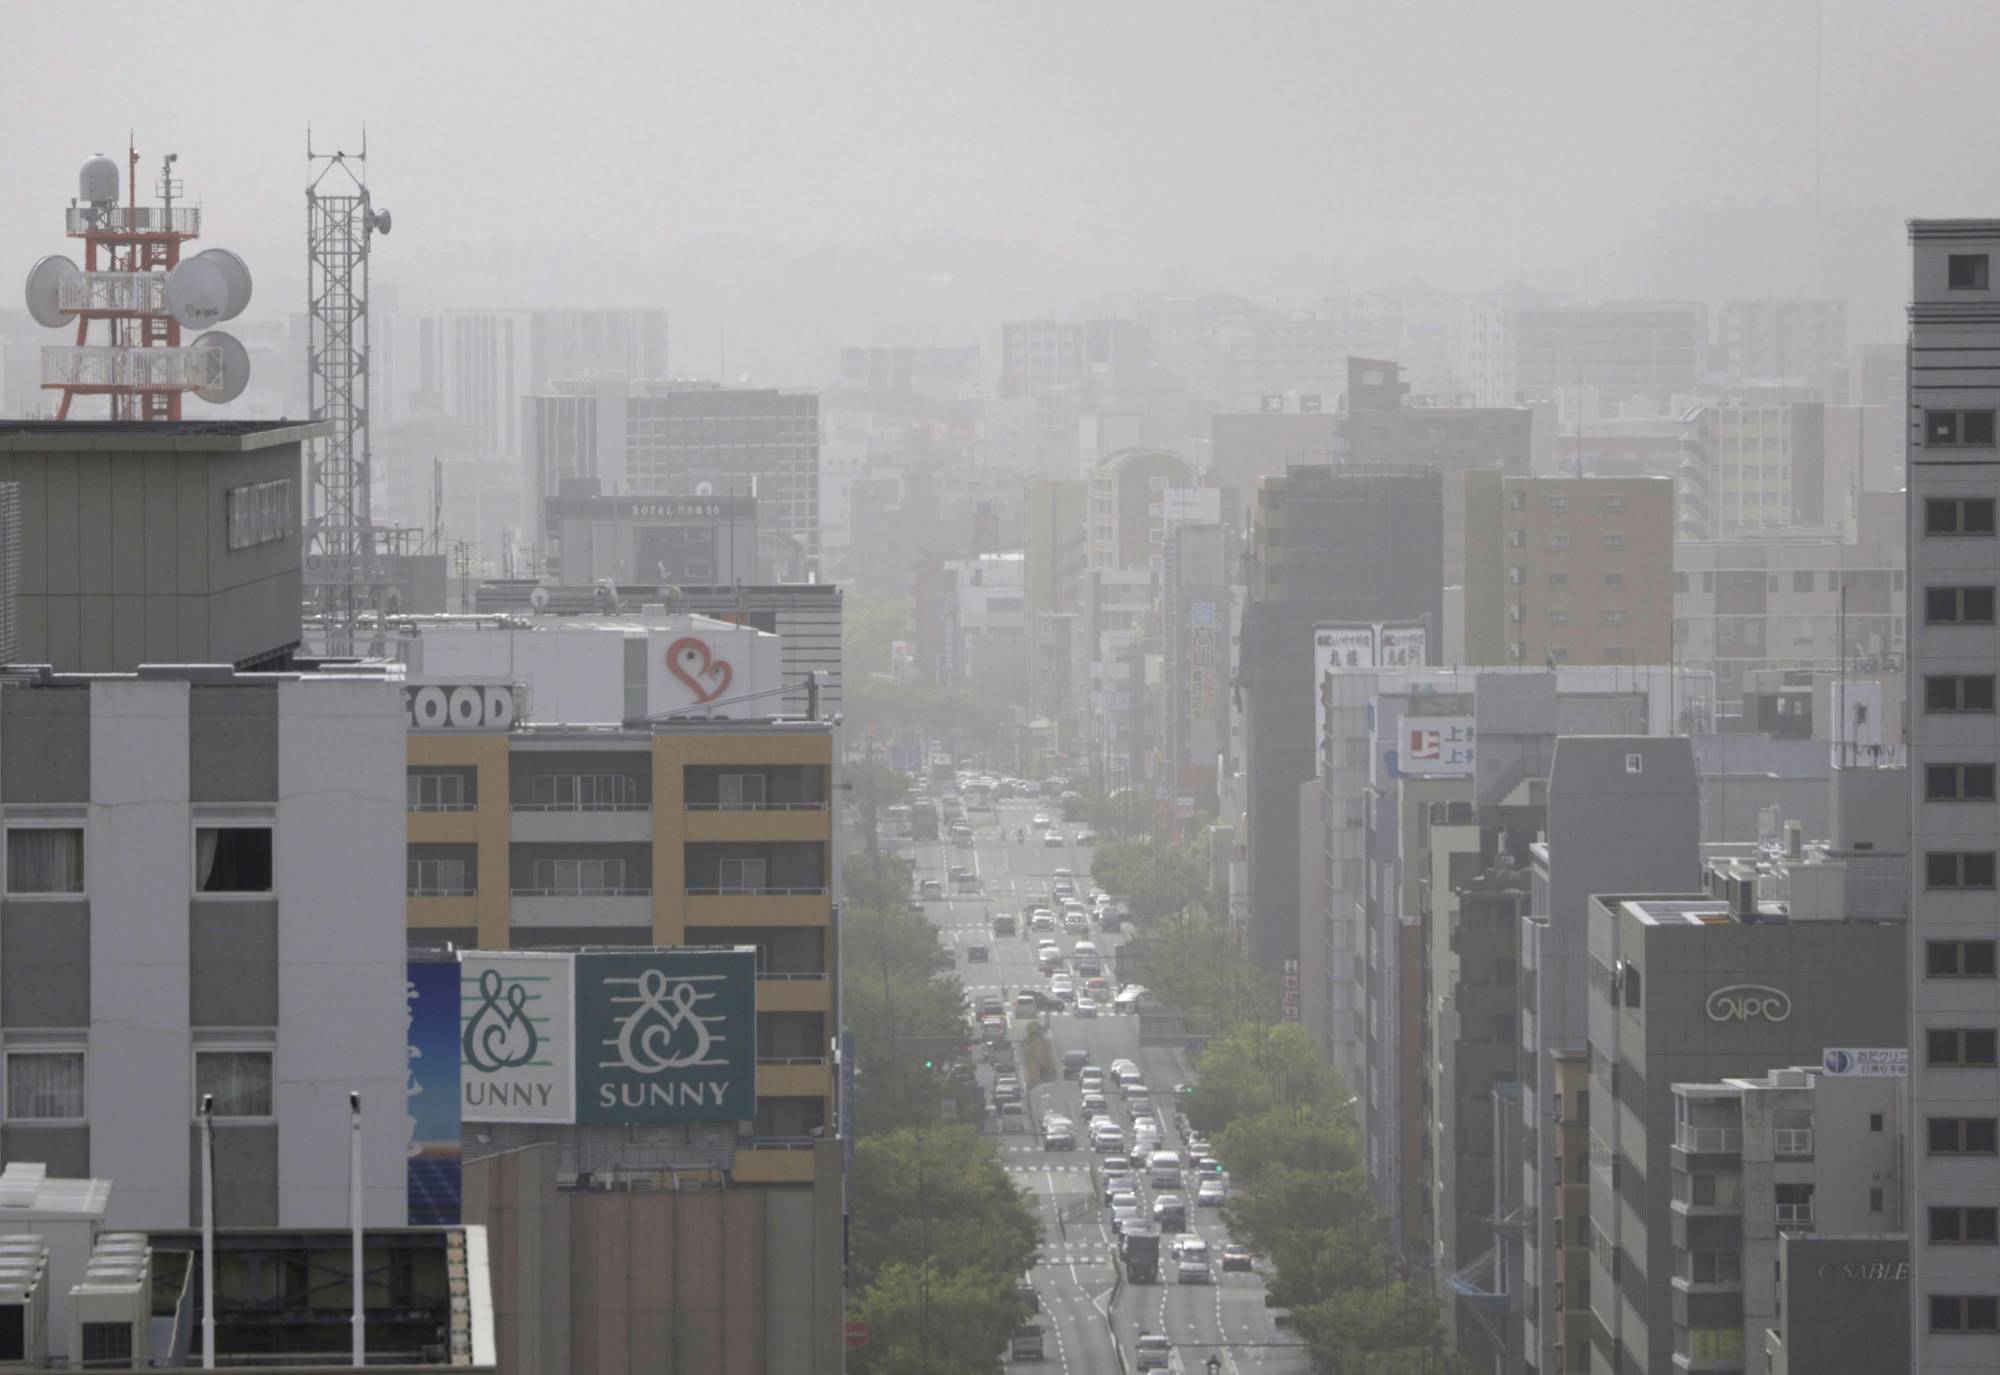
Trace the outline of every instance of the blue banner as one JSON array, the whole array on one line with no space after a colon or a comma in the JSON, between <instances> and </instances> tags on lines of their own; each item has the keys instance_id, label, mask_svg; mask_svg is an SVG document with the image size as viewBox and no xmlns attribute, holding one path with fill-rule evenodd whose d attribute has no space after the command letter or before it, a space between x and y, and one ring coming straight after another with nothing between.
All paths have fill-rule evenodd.
<instances>
[{"instance_id":1,"label":"blue banner","mask_svg":"<svg viewBox=\"0 0 2000 1375\"><path fill-rule=\"evenodd\" d=\"M408 1141L407 1197L410 1226L457 1225L461 1220L460 970L457 961L411 962L407 967Z\"/></svg>"}]
</instances>

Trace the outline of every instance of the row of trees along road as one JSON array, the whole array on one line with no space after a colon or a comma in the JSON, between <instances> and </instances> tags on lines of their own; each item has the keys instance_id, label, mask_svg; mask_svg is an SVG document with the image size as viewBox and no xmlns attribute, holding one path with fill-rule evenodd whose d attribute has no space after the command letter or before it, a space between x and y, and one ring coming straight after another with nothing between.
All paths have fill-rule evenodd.
<instances>
[{"instance_id":1,"label":"row of trees along road","mask_svg":"<svg viewBox=\"0 0 2000 1375\"><path fill-rule=\"evenodd\" d=\"M926 914L912 908L913 876L909 861L881 853L872 808L892 805L908 793L908 779L876 761L871 777L844 770L864 838L858 852L843 855L844 895L841 922L844 1017L856 1046L858 1134L850 1186L850 1319L869 1324L869 1343L847 1355L851 1375L990 1375L1013 1330L1027 1314L1015 1290L1038 1250L1041 1226L1002 1167L993 1141L956 1117L976 1115L965 993Z\"/></svg>"},{"instance_id":2,"label":"row of trees along road","mask_svg":"<svg viewBox=\"0 0 2000 1375\"><path fill-rule=\"evenodd\" d=\"M1137 929L1126 937L1143 945L1143 981L1157 1001L1213 1033L1196 1060L1197 1082L1179 1103L1189 1122L1207 1134L1230 1173L1231 1199L1226 1212L1232 1235L1271 1261L1270 1303L1292 1312L1294 1328L1321 1369L1344 1375L1461 1375L1467 1369L1453 1353L1443 1308L1425 1282L1403 1278L1389 1247L1386 1222L1368 1187L1351 1094L1298 1025L1282 1021L1279 979L1247 961L1222 918L1224 904L1207 888L1206 837L1198 833L1184 849L1135 838L1100 844L1091 872L1098 886L1127 904Z\"/></svg>"}]
</instances>

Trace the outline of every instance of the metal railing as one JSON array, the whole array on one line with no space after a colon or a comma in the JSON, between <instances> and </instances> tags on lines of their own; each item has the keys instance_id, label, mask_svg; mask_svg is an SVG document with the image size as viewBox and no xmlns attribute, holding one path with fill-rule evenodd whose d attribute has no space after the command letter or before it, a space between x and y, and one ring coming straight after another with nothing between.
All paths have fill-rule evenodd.
<instances>
[{"instance_id":1,"label":"metal railing","mask_svg":"<svg viewBox=\"0 0 2000 1375\"><path fill-rule=\"evenodd\" d=\"M1810 1201L1801 1203L1775 1203L1775 1220L1778 1227L1810 1228L1814 1226L1814 1205Z\"/></svg>"},{"instance_id":2,"label":"metal railing","mask_svg":"<svg viewBox=\"0 0 2000 1375\"><path fill-rule=\"evenodd\" d=\"M759 980L776 981L827 981L830 976L829 971L771 971L759 969L756 975Z\"/></svg>"},{"instance_id":3,"label":"metal railing","mask_svg":"<svg viewBox=\"0 0 2000 1375\"><path fill-rule=\"evenodd\" d=\"M548 813L555 812L573 813L588 812L622 812L643 813L652 811L652 805L649 801L616 803L571 801L567 802L514 802L510 804L512 811Z\"/></svg>"},{"instance_id":4,"label":"metal railing","mask_svg":"<svg viewBox=\"0 0 2000 1375\"><path fill-rule=\"evenodd\" d=\"M756 1062L759 1065L826 1065L829 1061L829 1057L822 1055L820 1056L808 1056L786 1057L759 1056Z\"/></svg>"},{"instance_id":5,"label":"metal railing","mask_svg":"<svg viewBox=\"0 0 2000 1375\"><path fill-rule=\"evenodd\" d=\"M115 234L169 234L191 237L199 235L201 210L197 207L109 206L69 206L65 218L67 236L78 236L98 233Z\"/></svg>"},{"instance_id":6,"label":"metal railing","mask_svg":"<svg viewBox=\"0 0 2000 1375\"><path fill-rule=\"evenodd\" d=\"M1723 1152L1740 1151L1742 1142L1741 1127L1703 1127L1682 1123L1677 1126L1675 1144L1682 1149L1697 1152Z\"/></svg>"},{"instance_id":7,"label":"metal railing","mask_svg":"<svg viewBox=\"0 0 2000 1375\"><path fill-rule=\"evenodd\" d=\"M414 813L447 812L469 812L477 810L477 804L473 802L419 802L406 804L406 811Z\"/></svg>"},{"instance_id":8,"label":"metal railing","mask_svg":"<svg viewBox=\"0 0 2000 1375\"><path fill-rule=\"evenodd\" d=\"M214 346L138 347L89 345L41 347L41 375L43 387L192 389L217 385L222 377L221 351Z\"/></svg>"},{"instance_id":9,"label":"metal railing","mask_svg":"<svg viewBox=\"0 0 2000 1375\"><path fill-rule=\"evenodd\" d=\"M166 313L164 272L106 272L84 273L62 279L58 288L58 305L61 310L157 314Z\"/></svg>"},{"instance_id":10,"label":"metal railing","mask_svg":"<svg viewBox=\"0 0 2000 1375\"><path fill-rule=\"evenodd\" d=\"M684 891L687 897L723 896L824 896L828 891L825 886L795 887L753 887L743 886L721 887L706 887L688 886Z\"/></svg>"},{"instance_id":11,"label":"metal railing","mask_svg":"<svg viewBox=\"0 0 2000 1375\"><path fill-rule=\"evenodd\" d=\"M1814 1130L1810 1128L1787 1128L1773 1130L1773 1149L1775 1155L1789 1157L1812 1156L1814 1152Z\"/></svg>"},{"instance_id":12,"label":"metal railing","mask_svg":"<svg viewBox=\"0 0 2000 1375\"><path fill-rule=\"evenodd\" d=\"M625 887L579 888L568 889L548 888L514 888L510 890L512 896L519 897L650 897L652 890L648 887L633 888Z\"/></svg>"},{"instance_id":13,"label":"metal railing","mask_svg":"<svg viewBox=\"0 0 2000 1375\"><path fill-rule=\"evenodd\" d=\"M687 801L684 809L691 811L753 812L772 811L824 811L828 805L823 801L733 803L702 801Z\"/></svg>"},{"instance_id":14,"label":"metal railing","mask_svg":"<svg viewBox=\"0 0 2000 1375\"><path fill-rule=\"evenodd\" d=\"M415 887L407 889L407 897L432 897L455 898L476 896L476 889L468 887L450 887L431 886L427 887Z\"/></svg>"}]
</instances>

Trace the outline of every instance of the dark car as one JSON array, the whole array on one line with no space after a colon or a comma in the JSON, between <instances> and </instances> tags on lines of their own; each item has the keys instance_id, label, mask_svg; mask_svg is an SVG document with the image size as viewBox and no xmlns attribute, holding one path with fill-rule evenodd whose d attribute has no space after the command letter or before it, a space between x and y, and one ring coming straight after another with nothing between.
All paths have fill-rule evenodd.
<instances>
[{"instance_id":1,"label":"dark car","mask_svg":"<svg viewBox=\"0 0 2000 1375\"><path fill-rule=\"evenodd\" d=\"M992 932L995 937L1011 937L1015 935L1017 930L1017 922L1014 916L1006 914L995 915L993 921Z\"/></svg>"},{"instance_id":2,"label":"dark car","mask_svg":"<svg viewBox=\"0 0 2000 1375\"><path fill-rule=\"evenodd\" d=\"M1064 1052L1062 1062L1064 1079L1076 1079L1084 1066L1089 1063L1089 1054L1088 1050L1075 1049Z\"/></svg>"},{"instance_id":3,"label":"dark car","mask_svg":"<svg viewBox=\"0 0 2000 1375\"><path fill-rule=\"evenodd\" d=\"M972 944L967 947L966 955L968 963L986 963L990 961L990 950L985 944Z\"/></svg>"},{"instance_id":4,"label":"dark car","mask_svg":"<svg viewBox=\"0 0 2000 1375\"><path fill-rule=\"evenodd\" d=\"M1223 1248L1221 1254L1221 1269L1225 1271L1250 1271L1253 1267L1252 1254L1247 1247L1232 1243Z\"/></svg>"}]
</instances>

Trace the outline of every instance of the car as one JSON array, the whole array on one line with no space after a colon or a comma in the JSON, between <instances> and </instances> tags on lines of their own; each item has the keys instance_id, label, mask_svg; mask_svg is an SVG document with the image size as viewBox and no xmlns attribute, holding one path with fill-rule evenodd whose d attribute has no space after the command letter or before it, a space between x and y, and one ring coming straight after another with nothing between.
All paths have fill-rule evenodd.
<instances>
[{"instance_id":1,"label":"car","mask_svg":"<svg viewBox=\"0 0 2000 1375\"><path fill-rule=\"evenodd\" d=\"M995 1076L993 1097L996 1102L1019 1101L1022 1095L1021 1080L1013 1075L1003 1074Z\"/></svg>"},{"instance_id":2,"label":"car","mask_svg":"<svg viewBox=\"0 0 2000 1375\"><path fill-rule=\"evenodd\" d=\"M1032 1017L1039 1011L1039 1003L1034 994L1028 991L1023 991L1015 996L1012 1005L1013 1015Z\"/></svg>"},{"instance_id":3,"label":"car","mask_svg":"<svg viewBox=\"0 0 2000 1375\"><path fill-rule=\"evenodd\" d=\"M1061 834L1053 830L1043 832L1042 843L1046 848L1058 848L1064 846L1065 842Z\"/></svg>"},{"instance_id":4,"label":"car","mask_svg":"<svg viewBox=\"0 0 2000 1375\"><path fill-rule=\"evenodd\" d=\"M1100 975L1086 975L1083 986L1084 992L1091 997L1100 1001L1108 1001L1110 991L1107 979ZM1086 972L1079 969L1080 974Z\"/></svg>"},{"instance_id":5,"label":"car","mask_svg":"<svg viewBox=\"0 0 2000 1375\"><path fill-rule=\"evenodd\" d=\"M1220 1268L1225 1271L1249 1271L1253 1269L1253 1256L1249 1249L1241 1244L1231 1243L1223 1247L1220 1259Z\"/></svg>"},{"instance_id":6,"label":"car","mask_svg":"<svg viewBox=\"0 0 2000 1375\"><path fill-rule=\"evenodd\" d=\"M1044 1149L1051 1151L1063 1151L1074 1150L1076 1141L1074 1125L1068 1118L1051 1115L1044 1119L1042 1130Z\"/></svg>"},{"instance_id":7,"label":"car","mask_svg":"<svg viewBox=\"0 0 2000 1375\"><path fill-rule=\"evenodd\" d=\"M1114 1234L1122 1234L1127 1225L1142 1222L1141 1210L1136 1202L1114 1202L1110 1205L1110 1224ZM1124 1194L1120 1198L1131 1199L1131 1194Z\"/></svg>"},{"instance_id":8,"label":"car","mask_svg":"<svg viewBox=\"0 0 2000 1375\"><path fill-rule=\"evenodd\" d=\"M1122 1090L1129 1095L1146 1096L1147 1092L1142 1072L1136 1066L1128 1063L1127 1068L1116 1072Z\"/></svg>"},{"instance_id":9,"label":"car","mask_svg":"<svg viewBox=\"0 0 2000 1375\"><path fill-rule=\"evenodd\" d=\"M1096 1092L1084 1092L1081 1099L1081 1110L1087 1115L1093 1112L1105 1113L1108 1109L1106 1100L1103 1094Z\"/></svg>"},{"instance_id":10,"label":"car","mask_svg":"<svg viewBox=\"0 0 2000 1375\"><path fill-rule=\"evenodd\" d=\"M1077 832L1073 843L1079 846L1094 846L1097 842L1097 837L1093 831L1086 829Z\"/></svg>"},{"instance_id":11,"label":"car","mask_svg":"<svg viewBox=\"0 0 2000 1375\"><path fill-rule=\"evenodd\" d=\"M1007 1133L1027 1133L1028 1123L1025 1106L1018 1102L999 1104L998 1114L1001 1131Z\"/></svg>"},{"instance_id":12,"label":"car","mask_svg":"<svg viewBox=\"0 0 2000 1375\"><path fill-rule=\"evenodd\" d=\"M1195 1171L1199 1177L1222 1177L1225 1173L1221 1162L1212 1156L1202 1156L1196 1160Z\"/></svg>"},{"instance_id":13,"label":"car","mask_svg":"<svg viewBox=\"0 0 2000 1375\"><path fill-rule=\"evenodd\" d=\"M1065 899L1073 899L1075 895L1075 889L1073 880L1066 870L1057 870L1051 889L1052 897L1059 902Z\"/></svg>"},{"instance_id":14,"label":"car","mask_svg":"<svg viewBox=\"0 0 2000 1375\"><path fill-rule=\"evenodd\" d=\"M978 1016L982 1019L989 1017L1004 1017L1005 1008L999 997L992 995L986 995L981 998L978 1004Z\"/></svg>"},{"instance_id":15,"label":"car","mask_svg":"<svg viewBox=\"0 0 2000 1375\"><path fill-rule=\"evenodd\" d=\"M1190 1131L1186 1135L1184 1144L1189 1155L1197 1159L1210 1154L1210 1144L1204 1134L1198 1131Z\"/></svg>"},{"instance_id":16,"label":"car","mask_svg":"<svg viewBox=\"0 0 2000 1375\"><path fill-rule=\"evenodd\" d=\"M1185 1230L1187 1226L1187 1215L1185 1202L1181 1195L1163 1192L1154 1199L1152 1210L1153 1219L1163 1232Z\"/></svg>"},{"instance_id":17,"label":"car","mask_svg":"<svg viewBox=\"0 0 2000 1375\"><path fill-rule=\"evenodd\" d=\"M1050 949L1044 951L1038 955L1037 961L1038 971L1047 974L1052 974L1063 967L1063 959L1059 952Z\"/></svg>"},{"instance_id":18,"label":"car","mask_svg":"<svg viewBox=\"0 0 2000 1375\"><path fill-rule=\"evenodd\" d=\"M1158 1123L1157 1113L1150 1097L1141 1090L1136 1092L1127 1091L1127 1110L1135 1122L1143 1118Z\"/></svg>"},{"instance_id":19,"label":"car","mask_svg":"<svg viewBox=\"0 0 2000 1375\"><path fill-rule=\"evenodd\" d=\"M1113 1196L1119 1193L1131 1193L1136 1195L1136 1183L1129 1173L1122 1173L1105 1174L1101 1191L1105 1207L1109 1207Z\"/></svg>"},{"instance_id":20,"label":"car","mask_svg":"<svg viewBox=\"0 0 2000 1375\"><path fill-rule=\"evenodd\" d=\"M1015 917L1009 914L1000 914L993 917L992 932L995 937L1014 937L1017 933L1017 921Z\"/></svg>"},{"instance_id":21,"label":"car","mask_svg":"<svg viewBox=\"0 0 2000 1375\"><path fill-rule=\"evenodd\" d=\"M1126 1143L1123 1130L1114 1124L1105 1123L1094 1127L1092 1133L1092 1150L1100 1154L1121 1153L1125 1150Z\"/></svg>"},{"instance_id":22,"label":"car","mask_svg":"<svg viewBox=\"0 0 2000 1375\"><path fill-rule=\"evenodd\" d=\"M1047 813L1037 812L1032 815L1030 824L1034 829L1045 830L1052 825L1052 819Z\"/></svg>"},{"instance_id":23,"label":"car","mask_svg":"<svg viewBox=\"0 0 2000 1375\"><path fill-rule=\"evenodd\" d=\"M1172 1363L1172 1344L1165 1335L1141 1331L1135 1342L1135 1370L1142 1373L1151 1370L1170 1370Z\"/></svg>"},{"instance_id":24,"label":"car","mask_svg":"<svg viewBox=\"0 0 2000 1375\"><path fill-rule=\"evenodd\" d=\"M1069 975L1061 972L1052 975L1050 982L1050 990L1053 995L1066 999L1074 995L1074 979Z\"/></svg>"},{"instance_id":25,"label":"car","mask_svg":"<svg viewBox=\"0 0 2000 1375\"><path fill-rule=\"evenodd\" d=\"M1199 1238L1183 1238L1176 1252L1176 1280L1182 1284L1203 1284L1211 1282L1208 1260L1207 1243Z\"/></svg>"},{"instance_id":26,"label":"car","mask_svg":"<svg viewBox=\"0 0 2000 1375\"><path fill-rule=\"evenodd\" d=\"M967 946L966 955L968 963L990 963L990 951L987 945L975 943Z\"/></svg>"},{"instance_id":27,"label":"car","mask_svg":"<svg viewBox=\"0 0 2000 1375\"><path fill-rule=\"evenodd\" d=\"M919 891L920 898L924 900L944 900L944 889L941 881L933 879L921 880Z\"/></svg>"},{"instance_id":28,"label":"car","mask_svg":"<svg viewBox=\"0 0 2000 1375\"><path fill-rule=\"evenodd\" d=\"M1105 1081L1105 1072L1103 1068L1094 1064L1086 1064L1078 1075L1080 1086L1085 1092L1101 1092Z\"/></svg>"},{"instance_id":29,"label":"car","mask_svg":"<svg viewBox=\"0 0 2000 1375\"><path fill-rule=\"evenodd\" d=\"M1148 1156L1157 1152L1161 1144L1158 1132L1142 1127L1134 1131L1132 1139L1132 1150L1140 1156Z\"/></svg>"},{"instance_id":30,"label":"car","mask_svg":"<svg viewBox=\"0 0 2000 1375\"><path fill-rule=\"evenodd\" d=\"M1100 908L1097 920L1100 930L1109 933L1117 933L1122 931L1123 914L1115 907Z\"/></svg>"},{"instance_id":31,"label":"car","mask_svg":"<svg viewBox=\"0 0 2000 1375\"><path fill-rule=\"evenodd\" d=\"M1036 908L1030 918L1030 929L1035 932L1052 933L1055 928L1055 920L1052 912L1046 908Z\"/></svg>"},{"instance_id":32,"label":"car","mask_svg":"<svg viewBox=\"0 0 2000 1375\"><path fill-rule=\"evenodd\" d=\"M987 1017L982 1019L981 1028L984 1038L990 1042L1004 1041L1007 1036L1007 1022L1001 1017Z\"/></svg>"},{"instance_id":33,"label":"car","mask_svg":"<svg viewBox=\"0 0 2000 1375\"><path fill-rule=\"evenodd\" d=\"M1077 1078L1089 1064L1089 1051L1081 1049L1072 1049L1064 1052L1062 1058L1063 1078Z\"/></svg>"},{"instance_id":34,"label":"car","mask_svg":"<svg viewBox=\"0 0 2000 1375\"><path fill-rule=\"evenodd\" d=\"M1099 1011L1099 1006L1096 1001L1088 997L1079 996L1076 1000L1072 1010L1076 1016L1083 1018L1097 1018Z\"/></svg>"},{"instance_id":35,"label":"car","mask_svg":"<svg viewBox=\"0 0 2000 1375\"><path fill-rule=\"evenodd\" d=\"M1099 956L1100 952L1096 944L1092 941L1086 939L1077 941L1072 945L1071 955L1078 958L1095 957Z\"/></svg>"},{"instance_id":36,"label":"car","mask_svg":"<svg viewBox=\"0 0 2000 1375\"><path fill-rule=\"evenodd\" d=\"M1201 1180L1197 1187L1195 1202L1198 1207L1220 1207L1228 1202L1228 1192L1226 1184L1219 1178L1210 1177Z\"/></svg>"}]
</instances>

